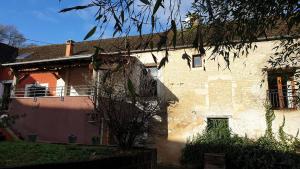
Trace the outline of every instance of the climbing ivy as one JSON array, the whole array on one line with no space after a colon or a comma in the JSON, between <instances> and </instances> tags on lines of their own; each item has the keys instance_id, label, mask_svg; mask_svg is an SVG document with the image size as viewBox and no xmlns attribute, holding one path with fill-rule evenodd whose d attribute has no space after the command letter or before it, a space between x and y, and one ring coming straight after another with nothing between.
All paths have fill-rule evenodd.
<instances>
[{"instance_id":1,"label":"climbing ivy","mask_svg":"<svg viewBox=\"0 0 300 169\"><path fill-rule=\"evenodd\" d=\"M266 111L265 116L266 120L266 124L267 128L266 126L265 136L271 138L273 138L274 137L272 129L272 123L275 119L274 109L273 111L272 106L269 101L267 101L264 103L265 111Z\"/></svg>"}]
</instances>

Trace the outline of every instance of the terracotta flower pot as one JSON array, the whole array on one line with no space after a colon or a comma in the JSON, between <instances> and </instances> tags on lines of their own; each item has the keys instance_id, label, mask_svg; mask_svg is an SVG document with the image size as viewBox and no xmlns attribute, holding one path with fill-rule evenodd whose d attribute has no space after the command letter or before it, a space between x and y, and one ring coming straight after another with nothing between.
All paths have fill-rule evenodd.
<instances>
[{"instance_id":1,"label":"terracotta flower pot","mask_svg":"<svg viewBox=\"0 0 300 169\"><path fill-rule=\"evenodd\" d=\"M28 141L31 142L36 142L37 140L37 134L32 133L34 134L29 134L28 137Z\"/></svg>"},{"instance_id":2,"label":"terracotta flower pot","mask_svg":"<svg viewBox=\"0 0 300 169\"><path fill-rule=\"evenodd\" d=\"M100 143L100 137L96 136L92 137L92 144L95 145L99 145Z\"/></svg>"},{"instance_id":3,"label":"terracotta flower pot","mask_svg":"<svg viewBox=\"0 0 300 169\"><path fill-rule=\"evenodd\" d=\"M68 138L68 142L72 144L72 143L76 143L77 139L77 137L75 135L71 134Z\"/></svg>"}]
</instances>

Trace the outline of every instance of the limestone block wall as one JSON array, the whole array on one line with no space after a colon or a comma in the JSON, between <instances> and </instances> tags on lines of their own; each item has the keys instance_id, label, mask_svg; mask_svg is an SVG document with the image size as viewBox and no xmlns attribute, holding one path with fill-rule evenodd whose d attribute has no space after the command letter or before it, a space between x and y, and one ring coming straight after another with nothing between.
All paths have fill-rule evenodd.
<instances>
[{"instance_id":1,"label":"limestone block wall","mask_svg":"<svg viewBox=\"0 0 300 169\"><path fill-rule=\"evenodd\" d=\"M203 63L202 67L196 68L188 68L186 60L182 59L182 54L187 53L190 57L198 52L193 49L188 49L174 50L169 52L169 61L166 66L159 70L159 82L158 91L161 98L170 103L167 109L166 120L162 120L168 131L165 136L157 138L156 143L158 150L158 161L163 163L172 164L178 164L181 150L184 146L188 138L204 130L206 126L207 118L212 117L224 117L229 119L229 125L233 132L242 136L246 135L252 138L257 138L264 134L266 128L265 119L265 110L263 104L266 99L266 90L268 89L267 76L262 71L267 65L267 61L274 52L272 49L276 43L275 41L257 42L256 44L258 48L254 51L250 51L249 56L241 56L235 60L231 59L230 69L226 68L225 60L220 56L213 60L210 59L211 50L208 50L202 61ZM276 118L273 124L274 131L278 131L278 127L281 125L284 115L286 119L285 132L295 135L300 125L300 111L296 110L281 110L276 112ZM151 53L141 53L135 55L142 63L146 64L153 63L153 61ZM165 52L153 52L159 60L164 57Z\"/></svg>"}]
</instances>

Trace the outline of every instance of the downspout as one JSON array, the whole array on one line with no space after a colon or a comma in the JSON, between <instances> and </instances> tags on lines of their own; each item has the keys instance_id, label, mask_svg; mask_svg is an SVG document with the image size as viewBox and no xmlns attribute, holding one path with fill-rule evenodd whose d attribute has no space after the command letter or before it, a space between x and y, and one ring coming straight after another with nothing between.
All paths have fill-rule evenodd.
<instances>
[{"instance_id":1,"label":"downspout","mask_svg":"<svg viewBox=\"0 0 300 169\"><path fill-rule=\"evenodd\" d=\"M13 79L11 93L11 97L15 97L15 93L17 84L18 83L17 80L17 72L13 71Z\"/></svg>"},{"instance_id":2,"label":"downspout","mask_svg":"<svg viewBox=\"0 0 300 169\"><path fill-rule=\"evenodd\" d=\"M100 144L103 145L103 140L104 126L104 118L101 118L101 122L100 131Z\"/></svg>"},{"instance_id":3,"label":"downspout","mask_svg":"<svg viewBox=\"0 0 300 169\"><path fill-rule=\"evenodd\" d=\"M64 96L67 96L68 94L68 90L70 90L69 87L69 82L70 70L69 72L70 67L66 68L68 69L64 69L66 70L65 73L65 87L63 88L65 88L64 92ZM70 94L70 91L69 92Z\"/></svg>"},{"instance_id":4,"label":"downspout","mask_svg":"<svg viewBox=\"0 0 300 169\"><path fill-rule=\"evenodd\" d=\"M100 77L98 69L97 71L93 70L95 71L96 79L97 79L95 83L96 88L95 93L95 103L96 109L99 105L98 97L99 87ZM101 125L100 123L100 144L103 145L103 141L104 129L104 118L102 117L100 121Z\"/></svg>"}]
</instances>

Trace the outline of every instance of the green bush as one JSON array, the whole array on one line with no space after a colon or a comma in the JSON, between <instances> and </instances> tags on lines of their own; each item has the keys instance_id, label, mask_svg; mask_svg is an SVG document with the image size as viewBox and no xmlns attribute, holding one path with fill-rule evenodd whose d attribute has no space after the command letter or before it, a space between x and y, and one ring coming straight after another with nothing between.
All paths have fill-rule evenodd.
<instances>
[{"instance_id":1,"label":"green bush","mask_svg":"<svg viewBox=\"0 0 300 169\"><path fill-rule=\"evenodd\" d=\"M220 125L211 130L205 130L202 134L198 134L192 138L188 140L186 145L182 152L181 163L184 165L190 165L202 168L204 164L204 153L225 153L226 163L226 167L232 169L251 169L255 168L260 169L283 168L293 169L300 168L300 156L295 153L297 139L290 136L287 140L283 140L279 139L276 140L274 136L270 137L264 136L256 140L253 140L246 137L241 137L232 133L230 130L224 130L224 125Z\"/></svg>"},{"instance_id":2,"label":"green bush","mask_svg":"<svg viewBox=\"0 0 300 169\"><path fill-rule=\"evenodd\" d=\"M294 145L284 145L279 141L265 137L261 137L256 141L250 139L246 137L240 137L236 135L230 135L230 136L221 138L211 137L210 133L206 132L204 134L198 135L187 142L186 146L182 152L181 163L185 165L193 165L199 167L203 167L204 153L225 153L226 163L226 167L232 169L255 168L261 169L280 168L300 168L300 156L295 154L295 147ZM283 147L287 147L289 149Z\"/></svg>"}]
</instances>

